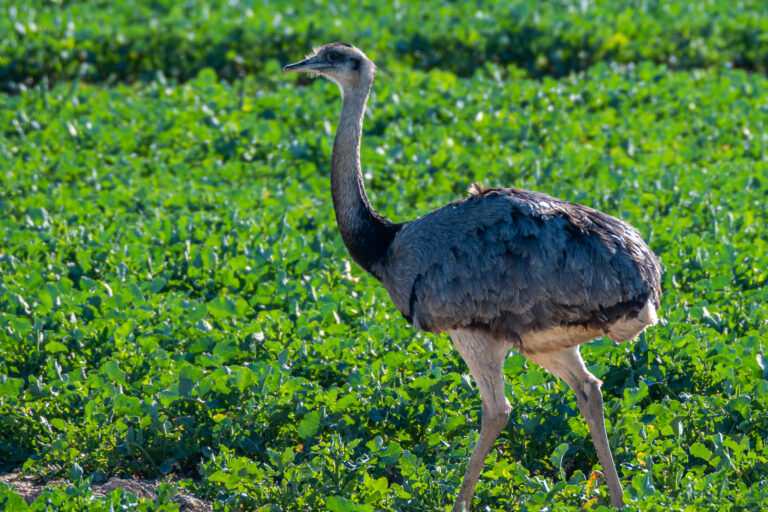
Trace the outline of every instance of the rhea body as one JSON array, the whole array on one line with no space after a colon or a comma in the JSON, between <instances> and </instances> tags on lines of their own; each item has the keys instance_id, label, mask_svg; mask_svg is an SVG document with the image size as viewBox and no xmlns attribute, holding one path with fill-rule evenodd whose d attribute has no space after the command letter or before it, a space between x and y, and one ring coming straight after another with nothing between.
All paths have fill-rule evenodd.
<instances>
[{"instance_id":1,"label":"rhea body","mask_svg":"<svg viewBox=\"0 0 768 512\"><path fill-rule=\"evenodd\" d=\"M480 433L454 505L454 511L468 511L486 457L499 433L507 423L511 407L504 395L503 362L511 348L563 380L575 391L578 407L587 422L609 490L612 506L623 507L622 489L609 446L604 422L601 382L587 370L577 347L604 334L617 341L628 341L657 321L661 271L659 261L634 228L615 218L595 210L538 193L511 188L497 189L472 188L470 195L410 222L393 223L375 212L367 198L361 172L360 147L365 107L375 74L375 66L360 49L341 43L331 43L312 52L307 58L283 69L318 74L338 83L344 100L333 149L331 181L336 220L344 242L353 259L381 282L404 317L417 329L447 333L472 374L483 400Z\"/></svg>"}]
</instances>

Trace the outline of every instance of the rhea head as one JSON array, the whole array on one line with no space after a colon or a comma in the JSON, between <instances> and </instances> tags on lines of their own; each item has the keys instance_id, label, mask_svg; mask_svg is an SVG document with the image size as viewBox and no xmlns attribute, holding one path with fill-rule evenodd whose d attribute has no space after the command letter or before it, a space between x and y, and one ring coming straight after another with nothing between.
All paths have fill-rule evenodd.
<instances>
[{"instance_id":1,"label":"rhea head","mask_svg":"<svg viewBox=\"0 0 768 512\"><path fill-rule=\"evenodd\" d=\"M303 60L283 67L284 71L304 72L325 77L337 83L345 91L359 88L366 89L371 85L375 72L375 65L362 51L350 44L336 42L327 44L315 49Z\"/></svg>"}]
</instances>

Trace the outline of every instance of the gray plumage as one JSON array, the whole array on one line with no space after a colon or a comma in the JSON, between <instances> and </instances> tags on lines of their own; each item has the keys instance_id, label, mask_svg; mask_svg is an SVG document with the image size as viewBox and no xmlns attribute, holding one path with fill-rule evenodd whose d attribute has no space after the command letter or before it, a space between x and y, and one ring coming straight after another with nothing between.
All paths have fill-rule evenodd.
<instances>
[{"instance_id":1,"label":"gray plumage","mask_svg":"<svg viewBox=\"0 0 768 512\"><path fill-rule=\"evenodd\" d=\"M606 434L600 381L587 370L577 346L604 334L617 341L630 340L656 321L660 298L660 263L633 227L613 217L584 206L555 199L544 194L514 189L475 189L469 197L446 206L410 223L396 224L375 213L365 193L360 161L363 114L375 74L375 65L358 49L344 43L333 43L317 49L303 61L286 66L284 70L309 72L329 78L340 86L344 102L333 148L331 186L334 209L341 236L352 258L384 284L397 308L415 327L435 332L447 332L478 386L483 403L480 436L471 456L453 511L468 512L485 458L507 421L512 407L504 395L503 361L511 348L565 381L574 390L579 409L587 422L599 460L603 467L613 506L623 506L623 493Z\"/></svg>"},{"instance_id":2,"label":"gray plumage","mask_svg":"<svg viewBox=\"0 0 768 512\"><path fill-rule=\"evenodd\" d=\"M510 340L522 351L521 336L527 332L565 325L582 325L599 328L608 333L611 324L621 317L635 318L650 298L658 308L660 295L660 264L633 227L617 219L587 207L562 201L543 194L514 189L492 189L478 192L468 198L448 205L402 227L395 236L384 258L374 267L398 308L417 327L432 331L443 331L465 327L485 329L494 336Z\"/></svg>"}]
</instances>

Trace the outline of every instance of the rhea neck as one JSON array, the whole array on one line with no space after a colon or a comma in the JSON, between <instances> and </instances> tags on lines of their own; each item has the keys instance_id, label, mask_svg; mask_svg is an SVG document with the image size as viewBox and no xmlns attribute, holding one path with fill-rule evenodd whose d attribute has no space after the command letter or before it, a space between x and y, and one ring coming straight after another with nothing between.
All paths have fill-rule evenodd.
<instances>
[{"instance_id":1,"label":"rhea neck","mask_svg":"<svg viewBox=\"0 0 768 512\"><path fill-rule=\"evenodd\" d=\"M361 170L360 149L364 111L373 81L372 73L368 76L361 76L360 80L353 84L342 84L343 106L333 148L331 182L333 201L337 223L344 242L352 258L366 270L378 277L377 264L381 263L399 227L378 214L371 206L366 193Z\"/></svg>"}]
</instances>

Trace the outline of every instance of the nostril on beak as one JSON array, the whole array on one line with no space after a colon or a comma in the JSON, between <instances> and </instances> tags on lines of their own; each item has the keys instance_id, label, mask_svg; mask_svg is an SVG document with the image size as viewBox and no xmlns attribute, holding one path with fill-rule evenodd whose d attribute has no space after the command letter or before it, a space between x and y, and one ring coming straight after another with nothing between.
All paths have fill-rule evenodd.
<instances>
[{"instance_id":1,"label":"nostril on beak","mask_svg":"<svg viewBox=\"0 0 768 512\"><path fill-rule=\"evenodd\" d=\"M313 63L312 59L305 59L298 62L288 64L282 67L283 71L300 71L307 68L311 67L312 63Z\"/></svg>"}]
</instances>

